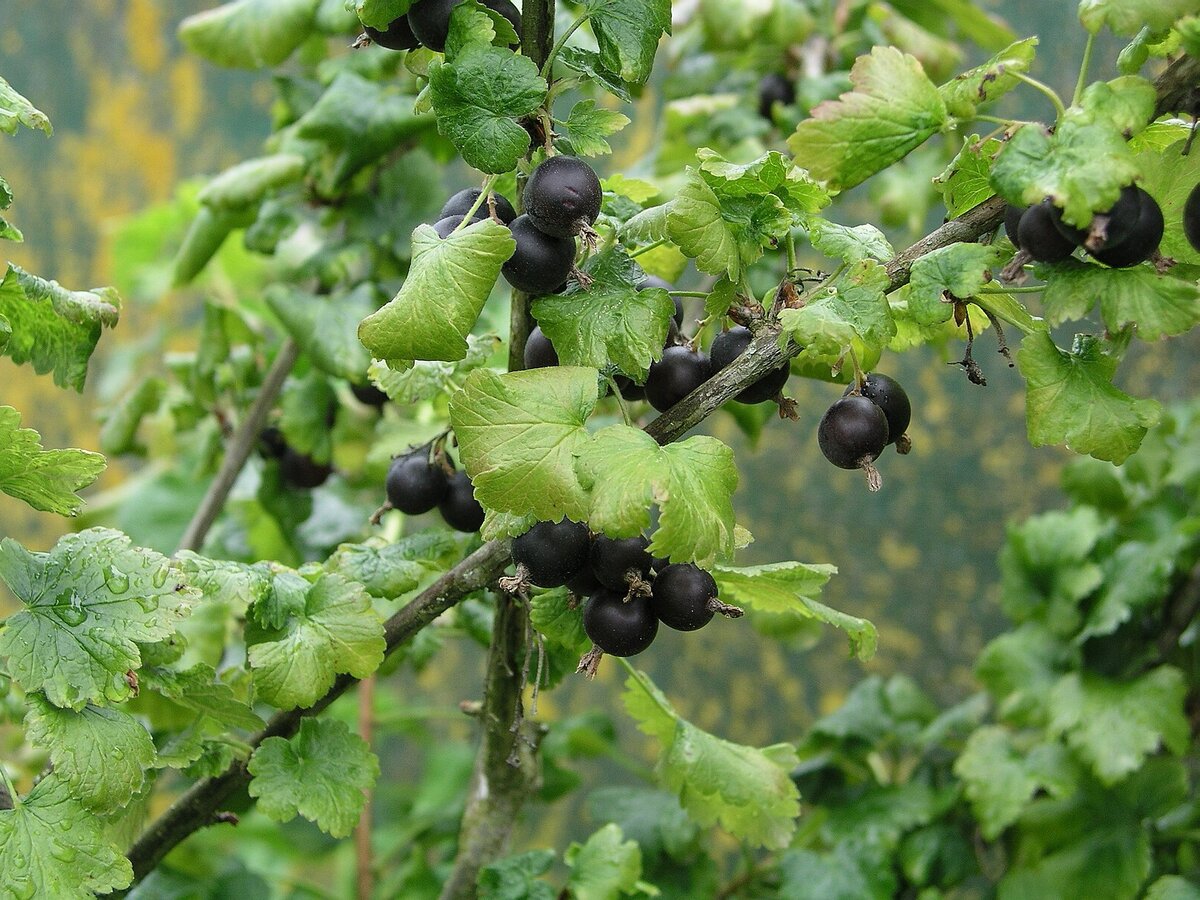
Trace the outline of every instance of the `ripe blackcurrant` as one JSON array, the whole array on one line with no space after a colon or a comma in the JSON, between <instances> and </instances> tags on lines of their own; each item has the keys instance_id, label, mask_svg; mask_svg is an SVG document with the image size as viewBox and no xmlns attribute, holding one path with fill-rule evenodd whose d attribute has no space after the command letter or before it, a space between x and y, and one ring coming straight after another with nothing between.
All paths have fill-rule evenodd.
<instances>
[{"instance_id":1,"label":"ripe blackcurrant","mask_svg":"<svg viewBox=\"0 0 1200 900\"><path fill-rule=\"evenodd\" d=\"M658 632L658 620L646 599L636 596L626 601L624 592L602 589L591 595L584 607L583 624L585 632L598 649L613 656L626 657L638 654L650 646Z\"/></svg>"},{"instance_id":2,"label":"ripe blackcurrant","mask_svg":"<svg viewBox=\"0 0 1200 900\"><path fill-rule=\"evenodd\" d=\"M1133 185L1123 188L1116 203L1107 211L1095 215L1087 228L1077 228L1062 221L1061 212L1056 206L1051 208L1052 221L1059 232L1075 246L1080 246L1092 252L1116 246L1132 233L1137 224L1141 209L1140 189Z\"/></svg>"},{"instance_id":3,"label":"ripe blackcurrant","mask_svg":"<svg viewBox=\"0 0 1200 900\"><path fill-rule=\"evenodd\" d=\"M650 275L646 275L642 281L638 285L637 290L644 290L654 288L659 288L664 289L670 292L674 290L674 286L665 280L657 276ZM679 297L673 295L672 298L675 306L674 319L677 327L682 327L683 323L684 311L682 301Z\"/></svg>"},{"instance_id":4,"label":"ripe blackcurrant","mask_svg":"<svg viewBox=\"0 0 1200 900\"><path fill-rule=\"evenodd\" d=\"M1006 235L1014 247L1020 248L1018 234L1019 225L1021 218L1028 207L1020 207L1008 204L1005 210L1004 225Z\"/></svg>"},{"instance_id":5,"label":"ripe blackcurrant","mask_svg":"<svg viewBox=\"0 0 1200 900\"><path fill-rule=\"evenodd\" d=\"M555 587L563 585L588 564L591 539L587 526L565 518L557 523L539 522L528 531L513 540L512 547L513 561L519 566L524 566L528 573L528 580L535 585L542 587Z\"/></svg>"},{"instance_id":6,"label":"ripe blackcurrant","mask_svg":"<svg viewBox=\"0 0 1200 900\"><path fill-rule=\"evenodd\" d=\"M579 598L589 596L604 587L595 577L590 566L584 566L579 572L567 580L566 587Z\"/></svg>"},{"instance_id":7,"label":"ripe blackcurrant","mask_svg":"<svg viewBox=\"0 0 1200 900\"><path fill-rule=\"evenodd\" d=\"M481 192L480 188L467 188L453 195L445 204L439 214L438 218L443 219L450 216L464 216L474 205ZM516 213L511 204L503 195L494 192L493 199L497 215L504 224L509 225L516 217ZM473 219L481 220L490 216L488 204L485 198L474 214Z\"/></svg>"},{"instance_id":8,"label":"ripe blackcurrant","mask_svg":"<svg viewBox=\"0 0 1200 900\"><path fill-rule=\"evenodd\" d=\"M402 15L390 23L386 29L382 31L365 25L365 31L374 43L385 48L398 51L414 49L420 46L420 41L413 32L410 24L407 15Z\"/></svg>"},{"instance_id":9,"label":"ripe blackcurrant","mask_svg":"<svg viewBox=\"0 0 1200 900\"><path fill-rule=\"evenodd\" d=\"M388 402L389 398L387 394L372 383L367 382L362 384L351 384L350 389L355 398L364 405L376 408L381 408Z\"/></svg>"},{"instance_id":10,"label":"ripe blackcurrant","mask_svg":"<svg viewBox=\"0 0 1200 900\"><path fill-rule=\"evenodd\" d=\"M660 361L653 363L650 367L645 387L647 399L656 410L664 412L688 395L711 375L711 361L706 353L692 351L688 346L667 346Z\"/></svg>"},{"instance_id":11,"label":"ripe blackcurrant","mask_svg":"<svg viewBox=\"0 0 1200 900\"><path fill-rule=\"evenodd\" d=\"M258 443L259 454L265 458L281 458L289 448L282 431L276 426L272 425L264 428L260 433Z\"/></svg>"},{"instance_id":12,"label":"ripe blackcurrant","mask_svg":"<svg viewBox=\"0 0 1200 900\"><path fill-rule=\"evenodd\" d=\"M795 87L791 80L779 73L769 73L760 80L758 87L759 111L761 116L769 121L773 121L772 112L775 104L788 105L794 103L796 98Z\"/></svg>"},{"instance_id":13,"label":"ripe blackcurrant","mask_svg":"<svg viewBox=\"0 0 1200 900\"><path fill-rule=\"evenodd\" d=\"M454 7L464 0L418 0L407 12L412 31L424 46L432 50L440 52L444 50L449 28L450 15ZM521 33L521 20L520 13L510 0L481 0L484 6L504 16L513 26L519 37Z\"/></svg>"},{"instance_id":14,"label":"ripe blackcurrant","mask_svg":"<svg viewBox=\"0 0 1200 900\"><path fill-rule=\"evenodd\" d=\"M871 463L879 456L889 439L888 422L882 409L866 397L850 394L838 400L826 412L818 425L818 441L821 449L828 460L838 467L850 469L863 467Z\"/></svg>"},{"instance_id":15,"label":"ripe blackcurrant","mask_svg":"<svg viewBox=\"0 0 1200 900\"><path fill-rule=\"evenodd\" d=\"M438 464L430 461L428 448L424 447L392 460L386 479L386 491L388 502L392 507L410 515L418 515L428 512L445 498L448 487L448 480L445 470Z\"/></svg>"},{"instance_id":16,"label":"ripe blackcurrant","mask_svg":"<svg viewBox=\"0 0 1200 900\"><path fill-rule=\"evenodd\" d=\"M1055 221L1056 208L1047 200L1028 208L1021 217L1018 229L1019 245L1032 259L1043 262L1057 262L1069 257L1077 245L1063 235L1056 226Z\"/></svg>"},{"instance_id":17,"label":"ripe blackcurrant","mask_svg":"<svg viewBox=\"0 0 1200 900\"><path fill-rule=\"evenodd\" d=\"M538 325L529 334L524 350L524 368L529 369L548 367L554 367L559 365L559 358L551 342Z\"/></svg>"},{"instance_id":18,"label":"ripe blackcurrant","mask_svg":"<svg viewBox=\"0 0 1200 900\"><path fill-rule=\"evenodd\" d=\"M646 390L644 385L640 385L625 375L618 374L614 376L614 380L622 398L627 401L634 401L646 399Z\"/></svg>"},{"instance_id":19,"label":"ripe blackcurrant","mask_svg":"<svg viewBox=\"0 0 1200 900\"><path fill-rule=\"evenodd\" d=\"M655 578L651 602L655 615L664 624L679 631L692 631L703 627L714 617L714 602L718 595L716 582L710 573L692 564L670 564L659 570Z\"/></svg>"},{"instance_id":20,"label":"ripe blackcurrant","mask_svg":"<svg viewBox=\"0 0 1200 900\"><path fill-rule=\"evenodd\" d=\"M454 529L462 532L471 533L478 531L484 522L485 512L481 504L475 499L471 482L465 471L457 470L449 480L445 496L438 504L438 509L447 525Z\"/></svg>"},{"instance_id":21,"label":"ripe blackcurrant","mask_svg":"<svg viewBox=\"0 0 1200 900\"><path fill-rule=\"evenodd\" d=\"M584 160L568 156L555 156L547 159L531 173L523 194L526 214L534 225L545 234L560 238L571 238L596 221L601 208L602 196L600 181L594 170Z\"/></svg>"},{"instance_id":22,"label":"ripe blackcurrant","mask_svg":"<svg viewBox=\"0 0 1200 900\"><path fill-rule=\"evenodd\" d=\"M327 464L320 463L289 446L280 459L280 473L285 483L293 487L309 489L314 488L324 483L332 472L332 467Z\"/></svg>"},{"instance_id":23,"label":"ripe blackcurrant","mask_svg":"<svg viewBox=\"0 0 1200 900\"><path fill-rule=\"evenodd\" d=\"M744 353L754 337L749 329L743 326L738 326L719 334L714 339L709 351L713 372L723 369ZM771 371L736 395L734 399L740 403L749 404L759 403L775 397L782 389L790 374L790 364L785 364Z\"/></svg>"},{"instance_id":24,"label":"ripe blackcurrant","mask_svg":"<svg viewBox=\"0 0 1200 900\"><path fill-rule=\"evenodd\" d=\"M888 427L888 444L894 443L904 435L911 420L911 403L902 386L892 378L881 373L870 373L865 378L860 390L861 395L870 400L882 410L886 418ZM852 382L846 389L843 396L849 396L857 384Z\"/></svg>"},{"instance_id":25,"label":"ripe blackcurrant","mask_svg":"<svg viewBox=\"0 0 1200 900\"><path fill-rule=\"evenodd\" d=\"M1103 249L1092 252L1093 257L1112 268L1123 268L1136 265L1148 259L1158 248L1165 231L1165 223L1161 208L1155 199L1138 187L1140 210L1138 221L1133 230L1119 243L1111 244Z\"/></svg>"},{"instance_id":26,"label":"ripe blackcurrant","mask_svg":"<svg viewBox=\"0 0 1200 900\"><path fill-rule=\"evenodd\" d=\"M1200 252L1200 183L1190 193L1183 209L1183 225L1186 238L1194 249Z\"/></svg>"},{"instance_id":27,"label":"ripe blackcurrant","mask_svg":"<svg viewBox=\"0 0 1200 900\"><path fill-rule=\"evenodd\" d=\"M596 578L604 587L624 593L630 590L630 577L644 580L649 578L652 560L647 550L650 541L640 535L629 538L610 538L600 534L593 542L590 554L591 569Z\"/></svg>"},{"instance_id":28,"label":"ripe blackcurrant","mask_svg":"<svg viewBox=\"0 0 1200 900\"><path fill-rule=\"evenodd\" d=\"M555 237L546 234L534 226L526 214L515 219L510 226L516 246L513 256L503 265L502 274L513 288L531 294L543 294L552 292L566 280L574 265L576 250L575 239Z\"/></svg>"}]
</instances>

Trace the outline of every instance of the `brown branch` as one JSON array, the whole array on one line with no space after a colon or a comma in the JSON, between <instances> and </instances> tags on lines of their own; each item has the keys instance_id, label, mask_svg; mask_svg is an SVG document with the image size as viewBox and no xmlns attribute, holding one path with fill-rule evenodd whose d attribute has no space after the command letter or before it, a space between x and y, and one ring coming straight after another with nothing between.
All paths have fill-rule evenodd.
<instances>
[{"instance_id":1,"label":"brown branch","mask_svg":"<svg viewBox=\"0 0 1200 900\"><path fill-rule=\"evenodd\" d=\"M1154 114L1155 118L1174 113L1182 113L1193 117L1200 114L1200 60L1185 55L1173 61L1154 82L1158 98Z\"/></svg>"}]
</instances>

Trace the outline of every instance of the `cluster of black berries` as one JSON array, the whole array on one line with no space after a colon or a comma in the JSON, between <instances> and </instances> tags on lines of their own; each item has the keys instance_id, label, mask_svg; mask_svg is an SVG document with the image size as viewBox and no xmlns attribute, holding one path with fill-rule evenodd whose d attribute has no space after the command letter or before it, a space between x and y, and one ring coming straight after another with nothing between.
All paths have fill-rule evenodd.
<instances>
[{"instance_id":1,"label":"cluster of black berries","mask_svg":"<svg viewBox=\"0 0 1200 900\"><path fill-rule=\"evenodd\" d=\"M386 479L387 508L396 509L410 515L419 515L430 511L436 507L447 525L459 531L471 533L479 530L484 521L484 509L474 497L472 484L465 471L455 468L447 455L426 445L392 460Z\"/></svg>"},{"instance_id":2,"label":"cluster of black berries","mask_svg":"<svg viewBox=\"0 0 1200 900\"><path fill-rule=\"evenodd\" d=\"M386 29L381 30L366 26L365 31L371 42L392 50L410 50L423 46L438 52L444 51L449 29L451 11L464 0L416 0L407 13L392 21ZM518 36L521 32L521 14L511 0L480 0L484 6L501 15L511 23Z\"/></svg>"},{"instance_id":3,"label":"cluster of black berries","mask_svg":"<svg viewBox=\"0 0 1200 900\"><path fill-rule=\"evenodd\" d=\"M513 541L512 554L518 571L515 577L501 581L506 590L521 591L531 584L546 588L566 586L577 596L587 598L582 615L584 631L599 651L621 657L633 656L651 646L661 623L683 632L703 628L718 612L735 618L742 610L719 602L716 582L710 573L692 564L674 564L650 556L646 537L610 538L603 535L593 536L586 525L565 519L556 523L540 522Z\"/></svg>"},{"instance_id":4,"label":"cluster of black berries","mask_svg":"<svg viewBox=\"0 0 1200 900\"><path fill-rule=\"evenodd\" d=\"M878 490L882 481L873 464L888 444L895 444L899 453L906 454L912 446L905 433L911 420L911 405L907 394L898 382L886 375L872 372L860 382L856 381L848 386L842 397L826 411L818 426L818 443L826 458L836 466L848 469L863 469L867 476L870 490Z\"/></svg>"},{"instance_id":5,"label":"cluster of black berries","mask_svg":"<svg viewBox=\"0 0 1200 900\"><path fill-rule=\"evenodd\" d=\"M1087 228L1075 228L1062 220L1062 211L1048 199L1027 208L1008 206L1005 216L1005 229L1009 238L1026 257L1019 260L1018 267L1028 259L1044 262L1057 262L1071 256L1075 249L1081 247L1097 260L1110 267L1121 268L1133 266L1151 258L1158 249L1164 233L1164 218L1159 204L1145 191L1134 184L1123 189L1116 203L1108 210L1094 215Z\"/></svg>"},{"instance_id":6,"label":"cluster of black berries","mask_svg":"<svg viewBox=\"0 0 1200 900\"><path fill-rule=\"evenodd\" d=\"M290 487L301 489L309 489L317 487L324 483L332 473L333 469L329 464L319 462L290 446L279 428L273 425L264 428L259 435L258 444L259 454L265 459L278 461L282 481Z\"/></svg>"}]
</instances>

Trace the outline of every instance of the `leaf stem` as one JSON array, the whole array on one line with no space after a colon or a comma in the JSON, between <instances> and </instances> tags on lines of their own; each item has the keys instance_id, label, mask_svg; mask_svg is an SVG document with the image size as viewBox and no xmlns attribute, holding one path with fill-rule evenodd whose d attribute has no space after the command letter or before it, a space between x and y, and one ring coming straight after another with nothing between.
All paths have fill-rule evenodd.
<instances>
[{"instance_id":1,"label":"leaf stem","mask_svg":"<svg viewBox=\"0 0 1200 900\"><path fill-rule=\"evenodd\" d=\"M0 795L0 810L10 809L15 808L19 796L13 784L8 775L4 765L0 762L0 791L4 791Z\"/></svg>"},{"instance_id":2,"label":"leaf stem","mask_svg":"<svg viewBox=\"0 0 1200 900\"><path fill-rule=\"evenodd\" d=\"M678 714L661 700L645 673L637 669L624 657L616 657L617 661L623 666L632 678L663 713L675 721L679 720Z\"/></svg>"},{"instance_id":3,"label":"leaf stem","mask_svg":"<svg viewBox=\"0 0 1200 900\"><path fill-rule=\"evenodd\" d=\"M1080 103L1086 84L1092 57L1096 35L1089 31L1083 53L1080 70L1072 98L1072 107Z\"/></svg>"},{"instance_id":4,"label":"leaf stem","mask_svg":"<svg viewBox=\"0 0 1200 900\"><path fill-rule=\"evenodd\" d=\"M369 789L365 792L365 800L355 832L356 860L356 884L358 900L370 900L373 892L373 874L371 837L372 831L373 791ZM359 735L370 747L373 742L374 720L374 691L376 678L373 673L361 682L358 695Z\"/></svg>"},{"instance_id":5,"label":"leaf stem","mask_svg":"<svg viewBox=\"0 0 1200 900\"><path fill-rule=\"evenodd\" d=\"M555 59L571 35L590 18L590 11L585 11L576 19L558 39L550 51L540 71L541 77L548 82Z\"/></svg>"},{"instance_id":6,"label":"leaf stem","mask_svg":"<svg viewBox=\"0 0 1200 900\"><path fill-rule=\"evenodd\" d=\"M785 248L787 256L788 269L788 273L794 272L798 267L794 235L790 229L789 229L786 235L785 242Z\"/></svg>"},{"instance_id":7,"label":"leaf stem","mask_svg":"<svg viewBox=\"0 0 1200 900\"><path fill-rule=\"evenodd\" d=\"M614 397L615 397L621 412L625 426L633 426L633 421L629 412L624 399L616 383L614 376L608 374L603 375L611 388Z\"/></svg>"},{"instance_id":8,"label":"leaf stem","mask_svg":"<svg viewBox=\"0 0 1200 900\"><path fill-rule=\"evenodd\" d=\"M1020 72L1013 71L1009 73L1017 79L1025 83L1044 94L1054 106L1056 110L1058 120L1061 120L1066 111L1062 100L1054 90L1046 84Z\"/></svg>"},{"instance_id":9,"label":"leaf stem","mask_svg":"<svg viewBox=\"0 0 1200 900\"><path fill-rule=\"evenodd\" d=\"M976 294L1026 294L1041 293L1046 289L1046 285L1026 285L1001 288L990 288L984 287L977 290Z\"/></svg>"},{"instance_id":10,"label":"leaf stem","mask_svg":"<svg viewBox=\"0 0 1200 900\"><path fill-rule=\"evenodd\" d=\"M671 296L675 296L689 298L707 298L711 292L699 291L682 291L671 289L667 291Z\"/></svg>"},{"instance_id":11,"label":"leaf stem","mask_svg":"<svg viewBox=\"0 0 1200 900\"><path fill-rule=\"evenodd\" d=\"M484 181L480 193L473 204L453 231L452 233L456 233L466 227L473 223L475 214L487 200L492 191L493 186L498 176L494 175L488 175Z\"/></svg>"},{"instance_id":12,"label":"leaf stem","mask_svg":"<svg viewBox=\"0 0 1200 900\"><path fill-rule=\"evenodd\" d=\"M670 242L668 238L663 238L644 246L628 254L630 258L634 258L658 248Z\"/></svg>"}]
</instances>

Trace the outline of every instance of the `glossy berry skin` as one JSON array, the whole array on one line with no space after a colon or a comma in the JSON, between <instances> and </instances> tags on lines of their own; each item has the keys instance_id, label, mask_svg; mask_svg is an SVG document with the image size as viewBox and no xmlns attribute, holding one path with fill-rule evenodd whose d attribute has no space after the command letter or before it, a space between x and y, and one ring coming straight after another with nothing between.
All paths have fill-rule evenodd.
<instances>
[{"instance_id":1,"label":"glossy berry skin","mask_svg":"<svg viewBox=\"0 0 1200 900\"><path fill-rule=\"evenodd\" d=\"M578 597L586 597L602 589L602 585L595 577L590 566L584 566L578 573L567 580L566 587Z\"/></svg>"},{"instance_id":2,"label":"glossy berry skin","mask_svg":"<svg viewBox=\"0 0 1200 900\"><path fill-rule=\"evenodd\" d=\"M1151 195L1139 188L1140 198L1140 211L1137 223L1133 230L1119 243L1094 252L1090 255L1104 264L1114 268L1124 268L1134 266L1148 259L1158 248L1165 231L1165 223L1161 208Z\"/></svg>"},{"instance_id":3,"label":"glossy berry skin","mask_svg":"<svg viewBox=\"0 0 1200 900\"><path fill-rule=\"evenodd\" d=\"M630 378L626 376L618 374L613 378L623 399L627 401L633 401L644 400L646 397L646 390L644 385L639 385Z\"/></svg>"},{"instance_id":4,"label":"glossy berry skin","mask_svg":"<svg viewBox=\"0 0 1200 900\"><path fill-rule=\"evenodd\" d=\"M555 587L562 586L588 564L591 540L587 526L564 518L558 523L539 522L524 534L514 539L512 545L512 555L515 563L528 569L530 583L542 587Z\"/></svg>"},{"instance_id":5,"label":"glossy berry skin","mask_svg":"<svg viewBox=\"0 0 1200 900\"><path fill-rule=\"evenodd\" d=\"M667 626L680 631L693 631L703 627L714 617L714 611L708 606L718 595L716 582L710 573L692 564L670 564L659 570L654 582L651 604L657 618Z\"/></svg>"},{"instance_id":6,"label":"glossy berry skin","mask_svg":"<svg viewBox=\"0 0 1200 900\"><path fill-rule=\"evenodd\" d=\"M502 274L513 288L532 294L543 294L552 293L565 282L574 265L576 250L574 238L563 238L547 235L534 226L526 214L515 219L510 226L513 238L517 241L513 256L502 266Z\"/></svg>"},{"instance_id":7,"label":"glossy berry skin","mask_svg":"<svg viewBox=\"0 0 1200 900\"><path fill-rule=\"evenodd\" d=\"M481 193L479 188L467 188L451 196L440 212L438 218L442 219L451 216L465 216L475 203ZM502 195L494 192L493 197L497 215L502 222L507 225L511 224L516 217L516 213L510 202ZM486 198L473 215L473 219L478 220L488 218L490 214Z\"/></svg>"},{"instance_id":8,"label":"glossy berry skin","mask_svg":"<svg viewBox=\"0 0 1200 900\"><path fill-rule=\"evenodd\" d=\"M1102 214L1108 218L1105 241L1094 249L1101 250L1113 247L1125 240L1135 230L1141 209L1141 189L1133 185L1123 188L1116 203ZM1062 221L1061 212L1057 207L1052 207L1052 221L1061 234L1075 246L1084 246L1089 236L1089 228L1077 228ZM1086 247L1090 252L1093 247Z\"/></svg>"},{"instance_id":9,"label":"glossy berry skin","mask_svg":"<svg viewBox=\"0 0 1200 900\"><path fill-rule=\"evenodd\" d=\"M713 372L723 369L745 352L754 337L749 329L743 326L738 326L719 334L714 339L709 351ZM735 396L736 401L745 404L759 403L770 399L778 394L787 381L790 374L790 364L786 364L773 370Z\"/></svg>"},{"instance_id":10,"label":"glossy berry skin","mask_svg":"<svg viewBox=\"0 0 1200 900\"><path fill-rule=\"evenodd\" d=\"M828 460L838 467L849 469L857 468L876 459L888 442L889 436L887 419L882 409L864 396L849 395L838 400L826 412L818 425L818 442L822 451Z\"/></svg>"},{"instance_id":11,"label":"glossy berry skin","mask_svg":"<svg viewBox=\"0 0 1200 900\"><path fill-rule=\"evenodd\" d=\"M892 378L881 373L872 373L867 375L860 391L861 395L870 400L882 410L887 421L889 435L887 443L892 444L905 433L911 421L911 403L902 386ZM854 382L846 388L843 396L849 396L855 387Z\"/></svg>"},{"instance_id":12,"label":"glossy berry skin","mask_svg":"<svg viewBox=\"0 0 1200 900\"><path fill-rule=\"evenodd\" d=\"M292 487L307 489L314 488L324 483L332 472L332 467L327 464L319 463L308 456L290 447L288 447L280 458L280 473L285 483Z\"/></svg>"},{"instance_id":13,"label":"glossy berry skin","mask_svg":"<svg viewBox=\"0 0 1200 900\"><path fill-rule=\"evenodd\" d=\"M440 465L430 463L428 448L422 448L392 461L386 480L386 492L388 501L393 508L410 515L419 515L430 511L445 498L448 488L448 477Z\"/></svg>"},{"instance_id":14,"label":"glossy berry skin","mask_svg":"<svg viewBox=\"0 0 1200 900\"><path fill-rule=\"evenodd\" d=\"M547 367L554 367L560 365L557 353L548 337L544 334L539 326L534 328L529 335L524 350L524 369L533 369Z\"/></svg>"},{"instance_id":15,"label":"glossy berry skin","mask_svg":"<svg viewBox=\"0 0 1200 900\"><path fill-rule=\"evenodd\" d=\"M1184 206L1182 219L1185 236L1193 248L1200 252L1200 183L1190 193Z\"/></svg>"},{"instance_id":16,"label":"glossy berry skin","mask_svg":"<svg viewBox=\"0 0 1200 900\"><path fill-rule=\"evenodd\" d=\"M1004 223L1005 233L1009 240L1014 246L1019 248L1019 243L1018 234L1020 219L1029 207L1020 207L1008 204L1005 210Z\"/></svg>"},{"instance_id":17,"label":"glossy berry skin","mask_svg":"<svg viewBox=\"0 0 1200 900\"><path fill-rule=\"evenodd\" d=\"M659 622L646 599L638 597L625 601L624 593L602 589L592 595L584 606L583 625L586 634L596 647L611 656L626 657L636 655L649 647L657 634Z\"/></svg>"},{"instance_id":18,"label":"glossy berry skin","mask_svg":"<svg viewBox=\"0 0 1200 900\"><path fill-rule=\"evenodd\" d=\"M602 196L600 181L594 170L584 160L568 156L555 156L547 159L531 173L523 195L525 211L532 223L545 234L560 238L571 238L595 221L600 211Z\"/></svg>"},{"instance_id":19,"label":"glossy berry skin","mask_svg":"<svg viewBox=\"0 0 1200 900\"><path fill-rule=\"evenodd\" d=\"M375 408L381 408L390 400L386 393L368 381L364 384L351 384L350 388L351 392L357 400L367 406Z\"/></svg>"},{"instance_id":20,"label":"glossy berry skin","mask_svg":"<svg viewBox=\"0 0 1200 900\"><path fill-rule=\"evenodd\" d=\"M444 51L449 28L450 18L453 7L464 0L418 0L409 10L407 14L412 31L423 46L438 52ZM521 20L520 13L510 0L480 0L484 6L504 16L513 26L517 34L521 35Z\"/></svg>"},{"instance_id":21,"label":"glossy berry skin","mask_svg":"<svg viewBox=\"0 0 1200 900\"><path fill-rule=\"evenodd\" d=\"M784 75L777 73L769 73L761 79L758 86L759 114L769 121L773 121L772 111L775 104L789 105L795 102L796 96L794 84Z\"/></svg>"},{"instance_id":22,"label":"glossy berry skin","mask_svg":"<svg viewBox=\"0 0 1200 900\"><path fill-rule=\"evenodd\" d=\"M628 573L633 570L642 580L649 577L652 559L647 550L650 541L640 535L629 538L610 538L600 534L593 542L590 554L591 569L596 579L605 587L623 594L628 591L629 585L626 579Z\"/></svg>"},{"instance_id":23,"label":"glossy berry skin","mask_svg":"<svg viewBox=\"0 0 1200 900\"><path fill-rule=\"evenodd\" d=\"M1028 208L1021 217L1018 229L1019 246L1033 259L1042 262L1055 262L1063 260L1070 256L1077 245L1062 234L1056 226L1055 221L1056 208L1048 200Z\"/></svg>"},{"instance_id":24,"label":"glossy berry skin","mask_svg":"<svg viewBox=\"0 0 1200 900\"><path fill-rule=\"evenodd\" d=\"M436 505L445 523L459 532L472 533L478 531L484 522L485 512L482 506L474 497L472 485L465 471L459 470L449 479L445 497Z\"/></svg>"},{"instance_id":25,"label":"glossy berry skin","mask_svg":"<svg viewBox=\"0 0 1200 900\"><path fill-rule=\"evenodd\" d=\"M637 289L638 291L654 288L661 288L669 292L675 290L674 286L665 280L657 276L648 275L638 284ZM678 296L672 296L675 307L674 320L677 327L682 327L683 323L684 311L682 301Z\"/></svg>"},{"instance_id":26,"label":"glossy berry skin","mask_svg":"<svg viewBox=\"0 0 1200 900\"><path fill-rule=\"evenodd\" d=\"M382 31L365 25L365 31L374 43L382 47L397 51L415 49L420 46L420 41L413 32L407 16L403 15L389 23L388 28Z\"/></svg>"},{"instance_id":27,"label":"glossy berry skin","mask_svg":"<svg viewBox=\"0 0 1200 900\"><path fill-rule=\"evenodd\" d=\"M665 349L661 360L651 365L645 386L647 399L656 410L664 412L693 391L709 377L712 369L710 359L706 353L694 352L685 346L670 346Z\"/></svg>"}]
</instances>

